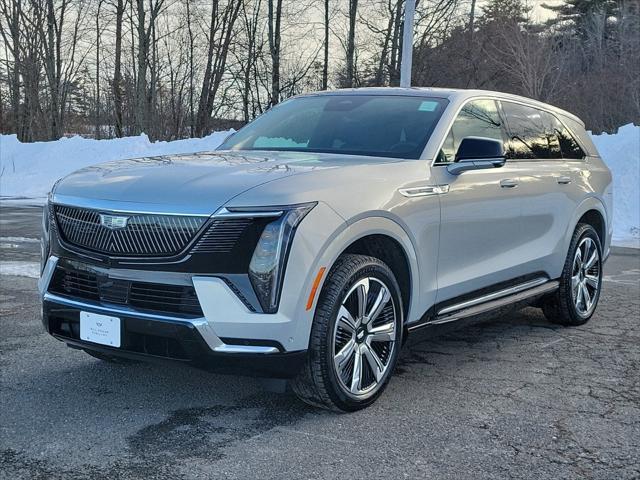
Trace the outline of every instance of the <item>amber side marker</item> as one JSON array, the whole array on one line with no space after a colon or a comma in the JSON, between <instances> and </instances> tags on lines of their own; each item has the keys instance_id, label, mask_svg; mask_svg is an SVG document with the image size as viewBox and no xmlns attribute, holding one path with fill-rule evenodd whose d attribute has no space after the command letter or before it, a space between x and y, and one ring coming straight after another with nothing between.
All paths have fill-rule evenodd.
<instances>
[{"instance_id":1,"label":"amber side marker","mask_svg":"<svg viewBox=\"0 0 640 480\"><path fill-rule=\"evenodd\" d=\"M318 272L315 279L310 293L308 299L306 306L306 310L309 311L313 306L314 299L321 280L323 276L326 269L325 267L321 267Z\"/></svg>"}]
</instances>

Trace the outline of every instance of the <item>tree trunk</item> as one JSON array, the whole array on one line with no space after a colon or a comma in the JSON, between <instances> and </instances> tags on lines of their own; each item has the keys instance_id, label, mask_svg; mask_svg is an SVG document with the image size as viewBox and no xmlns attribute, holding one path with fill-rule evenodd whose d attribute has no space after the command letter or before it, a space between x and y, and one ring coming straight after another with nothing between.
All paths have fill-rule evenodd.
<instances>
[{"instance_id":1,"label":"tree trunk","mask_svg":"<svg viewBox=\"0 0 640 480\"><path fill-rule=\"evenodd\" d=\"M100 140L101 136L100 106L100 26L99 22L100 18L100 12L102 4L102 0L99 0L97 7L97 11L95 23L96 31L96 101L95 124L95 138Z\"/></svg>"},{"instance_id":2,"label":"tree trunk","mask_svg":"<svg viewBox=\"0 0 640 480\"><path fill-rule=\"evenodd\" d=\"M276 0L276 6L274 12L274 0L268 0L268 26L269 46L272 63L271 88L271 106L278 104L280 100L280 58L281 28L282 0Z\"/></svg>"},{"instance_id":3,"label":"tree trunk","mask_svg":"<svg viewBox=\"0 0 640 480\"><path fill-rule=\"evenodd\" d=\"M60 98L60 84L58 64L59 62L59 46L55 39L55 32L60 26L56 25L55 10L53 0L47 0L47 37L48 49L46 61L48 68L46 67L49 86L50 104L50 140L57 140L61 135L59 122Z\"/></svg>"},{"instance_id":4,"label":"tree trunk","mask_svg":"<svg viewBox=\"0 0 640 480\"><path fill-rule=\"evenodd\" d=\"M218 0L213 0L209 32L209 43L206 64L196 120L196 136L201 136L208 132L210 118L213 111L214 100L223 78L230 44L234 34L234 25L242 5L242 0L238 0L234 2L229 2L223 12L219 12L219 5ZM220 33L219 37L215 38L218 31Z\"/></svg>"},{"instance_id":5,"label":"tree trunk","mask_svg":"<svg viewBox=\"0 0 640 480\"><path fill-rule=\"evenodd\" d=\"M208 117L207 106L211 88L213 64L213 60L215 45L216 20L218 12L218 0L213 0L210 20L209 37L209 41L205 71L203 77L203 81L199 103L196 124L196 136L201 137L205 133L208 128Z\"/></svg>"},{"instance_id":6,"label":"tree trunk","mask_svg":"<svg viewBox=\"0 0 640 480\"><path fill-rule=\"evenodd\" d=\"M326 90L328 86L328 75L329 53L329 0L325 0L324 3L324 56L322 76L322 90Z\"/></svg>"},{"instance_id":7,"label":"tree trunk","mask_svg":"<svg viewBox=\"0 0 640 480\"><path fill-rule=\"evenodd\" d=\"M389 73L390 86L398 86L400 82L400 60L402 49L402 32L404 23L402 13L404 0L397 0L395 9L393 33L392 36Z\"/></svg>"},{"instance_id":8,"label":"tree trunk","mask_svg":"<svg viewBox=\"0 0 640 480\"><path fill-rule=\"evenodd\" d=\"M116 136L120 138L124 136L123 127L123 90L121 69L122 55L122 28L124 12L124 5L123 0L117 0L116 9L116 23L115 40L114 65L113 88L114 103L115 131Z\"/></svg>"},{"instance_id":9,"label":"tree trunk","mask_svg":"<svg viewBox=\"0 0 640 480\"><path fill-rule=\"evenodd\" d=\"M146 79L147 69L147 63L149 48L149 41L145 27L146 23L146 12L144 4L144 0L136 0L137 4L137 34L138 40L137 63L136 99L135 122L135 128L137 134L148 132L147 99L147 83Z\"/></svg>"},{"instance_id":10,"label":"tree trunk","mask_svg":"<svg viewBox=\"0 0 640 480\"><path fill-rule=\"evenodd\" d=\"M187 25L189 41L189 113L190 133L190 137L193 137L195 133L194 116L194 39L191 21L191 15L190 6L192 0L186 0L186 5Z\"/></svg>"},{"instance_id":11,"label":"tree trunk","mask_svg":"<svg viewBox=\"0 0 640 480\"><path fill-rule=\"evenodd\" d=\"M354 87L355 57L355 31L357 16L357 10L358 0L349 0L349 26L346 57L346 72L345 87L350 88Z\"/></svg>"}]
</instances>

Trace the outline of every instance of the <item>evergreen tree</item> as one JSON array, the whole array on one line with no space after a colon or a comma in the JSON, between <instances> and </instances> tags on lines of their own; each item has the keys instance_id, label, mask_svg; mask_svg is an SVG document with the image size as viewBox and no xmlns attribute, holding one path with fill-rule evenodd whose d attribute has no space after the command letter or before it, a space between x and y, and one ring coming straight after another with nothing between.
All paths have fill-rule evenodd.
<instances>
[{"instance_id":1,"label":"evergreen tree","mask_svg":"<svg viewBox=\"0 0 640 480\"><path fill-rule=\"evenodd\" d=\"M542 4L543 7L555 13L555 16L548 21L547 24L567 33L573 33L580 37L584 37L588 32L595 20L599 19L604 28L603 34L608 37L615 21L615 18L619 16L619 3L615 0L565 0L562 4L556 5Z\"/></svg>"},{"instance_id":2,"label":"evergreen tree","mask_svg":"<svg viewBox=\"0 0 640 480\"><path fill-rule=\"evenodd\" d=\"M483 13L479 21L483 25L497 24L502 25L510 23L524 24L528 22L528 17L531 9L525 4L523 0L489 0L482 8Z\"/></svg>"}]
</instances>

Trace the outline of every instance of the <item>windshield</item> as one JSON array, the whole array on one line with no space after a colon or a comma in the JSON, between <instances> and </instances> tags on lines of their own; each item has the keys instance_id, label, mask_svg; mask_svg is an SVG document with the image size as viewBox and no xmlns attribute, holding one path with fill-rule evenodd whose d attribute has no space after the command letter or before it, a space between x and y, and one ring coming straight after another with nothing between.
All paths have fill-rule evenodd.
<instances>
[{"instance_id":1,"label":"windshield","mask_svg":"<svg viewBox=\"0 0 640 480\"><path fill-rule=\"evenodd\" d=\"M220 146L219 150L265 150L333 153L413 159L418 160L448 100L439 98L412 96L346 95L321 95L293 99L276 106L230 137Z\"/></svg>"}]
</instances>

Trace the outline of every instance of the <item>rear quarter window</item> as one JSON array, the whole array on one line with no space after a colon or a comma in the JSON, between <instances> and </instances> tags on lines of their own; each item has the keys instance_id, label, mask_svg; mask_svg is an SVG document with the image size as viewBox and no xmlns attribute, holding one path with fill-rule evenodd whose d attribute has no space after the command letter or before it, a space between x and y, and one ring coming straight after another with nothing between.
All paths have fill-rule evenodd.
<instances>
[{"instance_id":1,"label":"rear quarter window","mask_svg":"<svg viewBox=\"0 0 640 480\"><path fill-rule=\"evenodd\" d=\"M554 115L546 114L550 117L552 131L559 141L560 150L564 159L580 159L584 158L585 154L583 150L572 134L565 125L560 122Z\"/></svg>"},{"instance_id":2,"label":"rear quarter window","mask_svg":"<svg viewBox=\"0 0 640 480\"><path fill-rule=\"evenodd\" d=\"M597 149L582 123L577 121L571 117L563 115L559 115L560 120L568 127L571 133L575 136L587 155L594 156L599 156Z\"/></svg>"}]
</instances>

